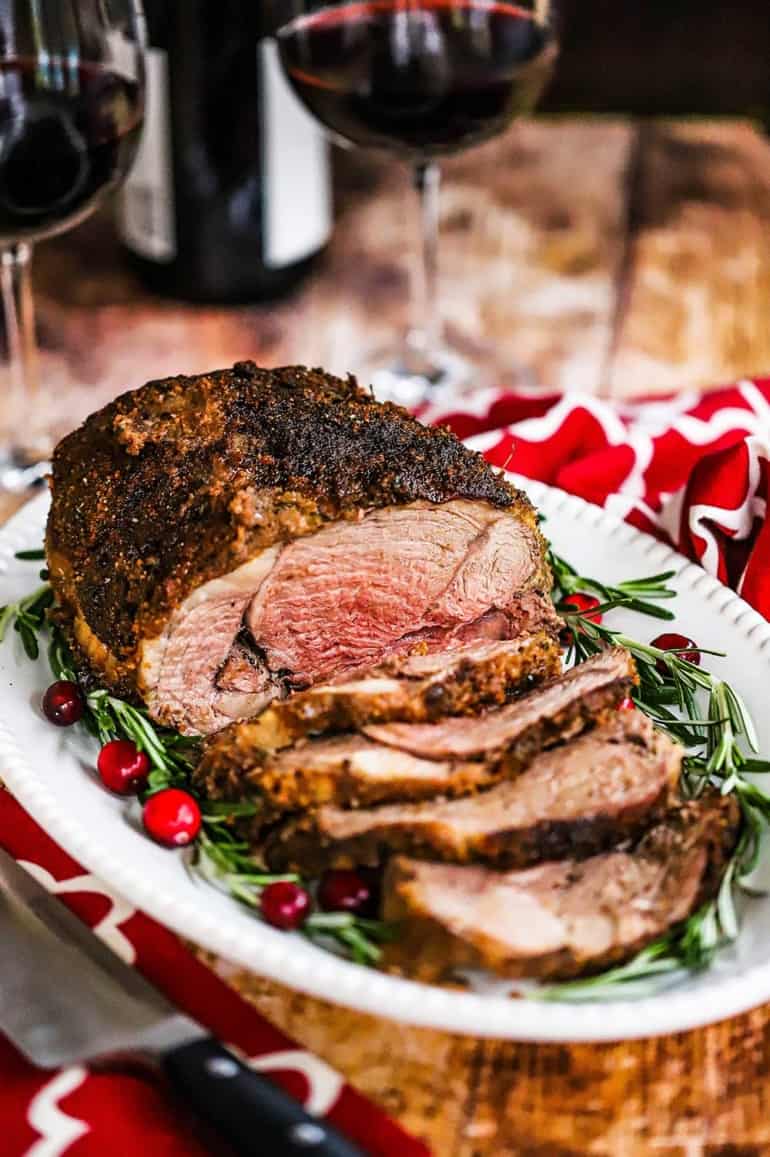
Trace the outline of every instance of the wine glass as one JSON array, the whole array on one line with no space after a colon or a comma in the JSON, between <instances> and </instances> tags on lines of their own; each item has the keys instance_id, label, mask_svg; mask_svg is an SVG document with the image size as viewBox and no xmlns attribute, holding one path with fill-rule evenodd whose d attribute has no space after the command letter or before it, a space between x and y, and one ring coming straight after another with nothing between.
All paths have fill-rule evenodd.
<instances>
[{"instance_id":1,"label":"wine glass","mask_svg":"<svg viewBox=\"0 0 770 1157\"><path fill-rule=\"evenodd\" d=\"M5 322L8 386L3 399L2 441L0 445L0 489L22 491L44 476L52 446L39 379L30 273L32 243L71 228L92 213L108 192L119 186L135 156L143 118L144 82L144 21L139 0L0 0L0 284Z\"/></svg>"},{"instance_id":2,"label":"wine glass","mask_svg":"<svg viewBox=\"0 0 770 1157\"><path fill-rule=\"evenodd\" d=\"M294 90L310 112L345 143L391 150L413 166L414 182L421 199L422 259L416 302L418 319L395 357L391 354L370 368L369 379L377 395L413 406L439 386L459 389L479 379L478 370L448 344L443 336L437 300L437 272L440 168L437 158L468 148L501 132L517 116L532 110L551 72L557 51L553 0L353 0L330 4L312 0L277 0L277 39L283 68Z\"/></svg>"}]
</instances>

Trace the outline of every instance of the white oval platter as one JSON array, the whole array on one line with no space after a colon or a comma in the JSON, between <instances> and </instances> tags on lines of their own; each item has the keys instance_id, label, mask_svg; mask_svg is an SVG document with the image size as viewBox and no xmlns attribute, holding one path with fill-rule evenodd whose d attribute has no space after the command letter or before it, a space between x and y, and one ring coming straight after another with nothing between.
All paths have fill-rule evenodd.
<instances>
[{"instance_id":1,"label":"white oval platter","mask_svg":"<svg viewBox=\"0 0 770 1157\"><path fill-rule=\"evenodd\" d=\"M770 999L770 896L749 901L740 937L706 973L682 981L652 997L579 1004L516 999L501 994L499 983L474 991L453 990L400 979L347 962L297 936L276 931L210 885L190 874L180 853L163 850L141 834L136 803L127 804L101 789L92 770L95 749L46 723L40 711L40 696L50 678L44 656L34 664L23 655L17 633L11 630L0 650L0 775L25 808L64 849L117 892L170 929L229 960L286 985L352 1008L409 1023L478 1036L537 1041L583 1041L628 1038L680 1031L730 1016ZM710 668L735 684L746 700L758 727L762 754L770 754L770 625L733 593L667 547L584 501L538 483L519 480L547 519L546 530L556 549L584 573L611 581L675 569L677 628L703 646L726 652L725 659L709 659ZM40 546L48 500L42 495L27 505L0 532L0 606L29 593L37 579L37 564L15 560L16 550ZM663 629L656 621L616 612L611 621L646 641Z\"/></svg>"}]
</instances>

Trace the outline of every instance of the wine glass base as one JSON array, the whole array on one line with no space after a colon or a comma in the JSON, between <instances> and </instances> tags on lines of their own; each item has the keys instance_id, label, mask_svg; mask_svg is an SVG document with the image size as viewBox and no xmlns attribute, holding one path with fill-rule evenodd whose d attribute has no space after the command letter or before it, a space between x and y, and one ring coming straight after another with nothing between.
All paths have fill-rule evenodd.
<instances>
[{"instance_id":1,"label":"wine glass base","mask_svg":"<svg viewBox=\"0 0 770 1157\"><path fill-rule=\"evenodd\" d=\"M364 383L369 385L378 401L391 401L408 408L414 408L440 395L447 397L459 395L487 384L485 372L454 349L441 348L428 359L411 356L409 352L374 361L372 365L360 375Z\"/></svg>"},{"instance_id":2,"label":"wine glass base","mask_svg":"<svg viewBox=\"0 0 770 1157\"><path fill-rule=\"evenodd\" d=\"M51 472L51 460L43 457L37 460L27 452L12 450L0 451L0 492L22 495L33 492L45 484L46 477Z\"/></svg>"}]
</instances>

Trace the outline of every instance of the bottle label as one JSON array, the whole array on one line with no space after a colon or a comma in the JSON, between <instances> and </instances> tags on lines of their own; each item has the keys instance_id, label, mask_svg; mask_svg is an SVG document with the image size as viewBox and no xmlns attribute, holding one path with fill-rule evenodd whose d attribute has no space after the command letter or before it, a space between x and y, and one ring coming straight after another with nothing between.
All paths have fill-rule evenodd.
<instances>
[{"instance_id":1,"label":"bottle label","mask_svg":"<svg viewBox=\"0 0 770 1157\"><path fill-rule=\"evenodd\" d=\"M140 256L159 262L171 262L176 255L175 213L171 140L168 64L166 51L149 47L146 52L147 89L144 126L135 162L125 182L119 199L118 228L124 243Z\"/></svg>"},{"instance_id":2,"label":"bottle label","mask_svg":"<svg viewBox=\"0 0 770 1157\"><path fill-rule=\"evenodd\" d=\"M264 263L269 268L278 268L292 264L317 252L328 240L332 226L330 171L328 145L321 129L302 106L283 75L275 41L265 39L259 46L262 80L263 136L263 208Z\"/></svg>"}]
</instances>

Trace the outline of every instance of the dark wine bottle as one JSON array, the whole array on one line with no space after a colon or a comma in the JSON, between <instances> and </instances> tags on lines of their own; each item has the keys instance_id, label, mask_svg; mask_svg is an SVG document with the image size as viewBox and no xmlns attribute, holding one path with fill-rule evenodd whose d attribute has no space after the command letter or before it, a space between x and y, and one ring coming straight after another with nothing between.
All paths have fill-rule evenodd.
<instances>
[{"instance_id":1,"label":"dark wine bottle","mask_svg":"<svg viewBox=\"0 0 770 1157\"><path fill-rule=\"evenodd\" d=\"M119 207L119 230L125 247L147 283L157 291L193 300L231 302L267 299L279 296L297 285L327 241L331 227L331 197L328 148L321 130L303 109L282 75L275 45L263 25L265 5L251 0L145 0L149 39L145 128L137 160L124 186Z\"/></svg>"}]
</instances>

